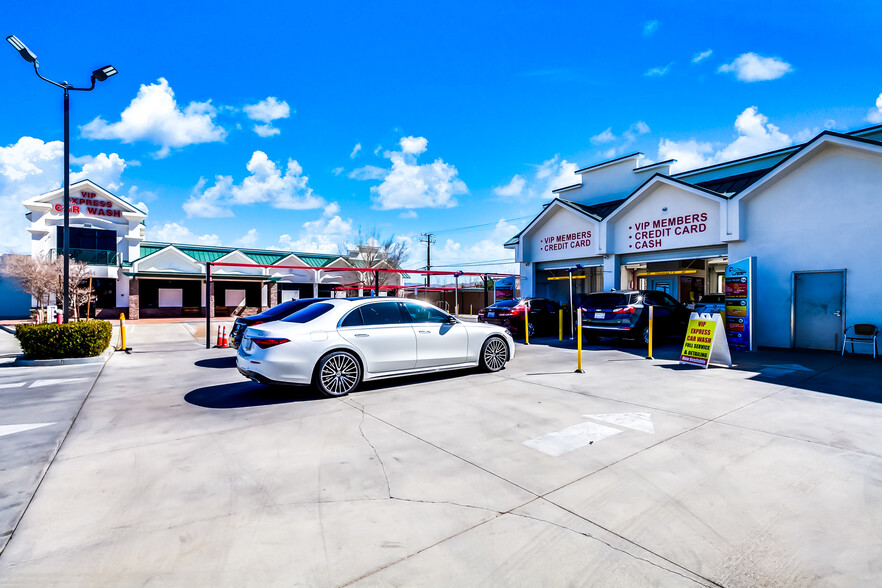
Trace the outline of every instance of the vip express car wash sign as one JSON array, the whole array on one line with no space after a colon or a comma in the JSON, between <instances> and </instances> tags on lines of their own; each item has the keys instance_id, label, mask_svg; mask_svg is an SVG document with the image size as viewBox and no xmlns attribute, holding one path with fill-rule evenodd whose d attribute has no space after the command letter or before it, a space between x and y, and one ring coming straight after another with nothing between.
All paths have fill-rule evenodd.
<instances>
[{"instance_id":1,"label":"vip express car wash sign","mask_svg":"<svg viewBox=\"0 0 882 588\"><path fill-rule=\"evenodd\" d=\"M80 192L79 197L70 197L71 206L69 210L70 214L82 214L86 213L91 216L100 216L121 218L121 210L113 208L113 203L105 200L99 200L96 193L92 192ZM63 204L57 203L53 207L56 212L63 212L64 209Z\"/></svg>"},{"instance_id":2,"label":"vip express car wash sign","mask_svg":"<svg viewBox=\"0 0 882 588\"><path fill-rule=\"evenodd\" d=\"M732 366L730 353L722 323L722 317L718 314L711 315L694 313L690 317L679 363L700 366L706 369L711 362Z\"/></svg>"}]
</instances>

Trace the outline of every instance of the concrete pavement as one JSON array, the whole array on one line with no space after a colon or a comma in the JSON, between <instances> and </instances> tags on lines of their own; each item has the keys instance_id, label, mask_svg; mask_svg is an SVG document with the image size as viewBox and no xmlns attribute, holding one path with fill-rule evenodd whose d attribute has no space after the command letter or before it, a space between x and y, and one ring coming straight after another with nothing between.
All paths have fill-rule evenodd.
<instances>
[{"instance_id":1,"label":"concrete pavement","mask_svg":"<svg viewBox=\"0 0 882 588\"><path fill-rule=\"evenodd\" d=\"M116 354L108 363L0 561L0 586L145 584L437 586L634 585L878 585L882 579L882 430L882 364L867 357L770 351L736 357L736 370L682 368L674 362L675 347L661 348L653 361L642 359L639 348L591 349L585 352L585 374L574 374L575 351L554 345L520 346L515 361L498 374L465 373L375 383L344 399L322 399L307 390L263 388L237 375L230 350L208 349L182 326L137 325L131 334L132 354Z\"/></svg>"}]
</instances>

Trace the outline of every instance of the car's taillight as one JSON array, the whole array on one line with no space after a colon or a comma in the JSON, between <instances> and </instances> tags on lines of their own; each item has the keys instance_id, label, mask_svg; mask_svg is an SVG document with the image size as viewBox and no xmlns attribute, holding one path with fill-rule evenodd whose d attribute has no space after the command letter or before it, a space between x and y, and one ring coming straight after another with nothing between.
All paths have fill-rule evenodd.
<instances>
[{"instance_id":1,"label":"car's taillight","mask_svg":"<svg viewBox=\"0 0 882 588\"><path fill-rule=\"evenodd\" d=\"M612 312L616 314L634 314L636 310L636 306L626 306L628 307L620 308L615 308Z\"/></svg>"},{"instance_id":2,"label":"car's taillight","mask_svg":"<svg viewBox=\"0 0 882 588\"><path fill-rule=\"evenodd\" d=\"M253 338L252 341L261 348L264 349L285 343L289 342L289 339L283 338Z\"/></svg>"},{"instance_id":3,"label":"car's taillight","mask_svg":"<svg viewBox=\"0 0 882 588\"><path fill-rule=\"evenodd\" d=\"M524 306L514 306L516 307L512 307L508 314L512 315L517 316L524 314L526 310ZM504 313L500 313L501 316Z\"/></svg>"},{"instance_id":4,"label":"car's taillight","mask_svg":"<svg viewBox=\"0 0 882 588\"><path fill-rule=\"evenodd\" d=\"M267 321L257 319L259 320L255 320L249 324L249 326L253 326L263 324Z\"/></svg>"}]
</instances>

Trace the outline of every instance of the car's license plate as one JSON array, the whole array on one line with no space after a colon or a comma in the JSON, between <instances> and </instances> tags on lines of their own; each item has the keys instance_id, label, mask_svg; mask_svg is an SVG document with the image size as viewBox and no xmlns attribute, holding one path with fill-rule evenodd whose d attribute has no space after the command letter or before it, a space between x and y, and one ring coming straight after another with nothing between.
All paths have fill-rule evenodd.
<instances>
[{"instance_id":1,"label":"car's license plate","mask_svg":"<svg viewBox=\"0 0 882 588\"><path fill-rule=\"evenodd\" d=\"M488 318L494 318L495 316L495 312L488 312L487 314Z\"/></svg>"},{"instance_id":2,"label":"car's license plate","mask_svg":"<svg viewBox=\"0 0 882 588\"><path fill-rule=\"evenodd\" d=\"M600 312L595 312L594 314L594 318L597 319L604 319L606 313Z\"/></svg>"}]
</instances>

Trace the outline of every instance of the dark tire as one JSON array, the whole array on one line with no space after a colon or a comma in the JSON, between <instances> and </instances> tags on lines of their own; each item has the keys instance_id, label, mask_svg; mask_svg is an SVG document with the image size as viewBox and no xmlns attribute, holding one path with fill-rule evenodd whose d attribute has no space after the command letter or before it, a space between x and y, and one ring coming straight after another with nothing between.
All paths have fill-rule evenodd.
<instances>
[{"instance_id":1,"label":"dark tire","mask_svg":"<svg viewBox=\"0 0 882 588\"><path fill-rule=\"evenodd\" d=\"M337 351L324 356L317 364L313 380L314 386L323 394L329 397L342 397L355 390L362 380L362 370L360 362L352 353L345 351Z\"/></svg>"},{"instance_id":2,"label":"dark tire","mask_svg":"<svg viewBox=\"0 0 882 588\"><path fill-rule=\"evenodd\" d=\"M504 368L509 356L508 344L500 337L494 336L487 339L484 343L481 350L479 361L481 369L488 372L497 372Z\"/></svg>"},{"instance_id":3,"label":"dark tire","mask_svg":"<svg viewBox=\"0 0 882 588\"><path fill-rule=\"evenodd\" d=\"M643 344L648 345L649 343L649 325L645 326L641 335L638 340L642 340Z\"/></svg>"}]
</instances>

